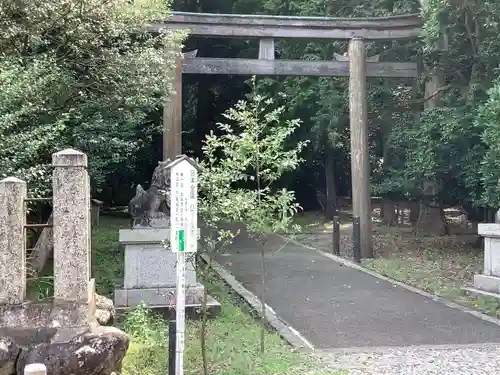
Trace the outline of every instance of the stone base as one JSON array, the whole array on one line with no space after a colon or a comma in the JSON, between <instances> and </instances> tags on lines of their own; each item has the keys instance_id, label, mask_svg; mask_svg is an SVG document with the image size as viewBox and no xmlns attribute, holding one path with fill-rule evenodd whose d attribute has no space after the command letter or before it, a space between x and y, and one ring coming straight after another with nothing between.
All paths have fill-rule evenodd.
<instances>
[{"instance_id":1,"label":"stone base","mask_svg":"<svg viewBox=\"0 0 500 375\"><path fill-rule=\"evenodd\" d=\"M473 287L478 290L493 293L500 293L500 277L484 275L482 274L476 274L473 278Z\"/></svg>"},{"instance_id":2,"label":"stone base","mask_svg":"<svg viewBox=\"0 0 500 375\"><path fill-rule=\"evenodd\" d=\"M499 300L500 300L500 294L496 293L489 292L474 288L475 287L470 286L466 286L461 288L462 291L468 295L475 298L480 297L488 297L495 298Z\"/></svg>"},{"instance_id":3,"label":"stone base","mask_svg":"<svg viewBox=\"0 0 500 375\"><path fill-rule=\"evenodd\" d=\"M0 305L0 337L10 337L15 340L18 346L23 346L34 345L42 343L62 343L67 342L77 335L90 331L95 324L95 318L89 316L89 309L87 303L81 303L53 300L43 302L27 302L22 304L12 305Z\"/></svg>"},{"instance_id":4,"label":"stone base","mask_svg":"<svg viewBox=\"0 0 500 375\"><path fill-rule=\"evenodd\" d=\"M133 308L143 302L152 310L161 314L170 319L175 318L175 307L176 303L175 294L175 287L164 287L161 288L125 289L115 289L115 309L120 313ZM185 307L187 316L191 318L197 318L201 316L201 311L204 286L198 283L197 286L186 288L186 303ZM208 317L212 318L219 315L221 306L210 294L207 299L207 305Z\"/></svg>"}]
</instances>

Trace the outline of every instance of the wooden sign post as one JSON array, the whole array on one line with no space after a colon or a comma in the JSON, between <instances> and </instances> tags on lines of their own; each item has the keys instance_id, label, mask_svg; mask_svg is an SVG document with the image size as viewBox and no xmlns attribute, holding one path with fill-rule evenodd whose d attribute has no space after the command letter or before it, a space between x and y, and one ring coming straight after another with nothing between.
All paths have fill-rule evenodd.
<instances>
[{"instance_id":1,"label":"wooden sign post","mask_svg":"<svg viewBox=\"0 0 500 375\"><path fill-rule=\"evenodd\" d=\"M171 224L170 243L172 251L177 254L176 306L176 364L175 375L183 375L183 361L185 334L185 304L186 296L185 292L186 288L186 253L195 253L197 249L198 232L197 225L197 213L198 169L196 163L187 156L181 155L174 161L168 165L171 175L171 194L170 198L171 216Z\"/></svg>"}]
</instances>

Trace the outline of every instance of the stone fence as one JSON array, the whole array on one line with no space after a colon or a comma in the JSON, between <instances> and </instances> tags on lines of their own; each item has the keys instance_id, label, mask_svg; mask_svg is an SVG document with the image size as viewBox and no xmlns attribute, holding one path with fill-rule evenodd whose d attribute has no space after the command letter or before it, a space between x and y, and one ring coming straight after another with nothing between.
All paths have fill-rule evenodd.
<instances>
[{"instance_id":1,"label":"stone fence","mask_svg":"<svg viewBox=\"0 0 500 375\"><path fill-rule=\"evenodd\" d=\"M54 299L64 301L84 304L88 302L88 288L90 277L91 256L90 245L91 238L90 197L90 187L87 169L87 155L71 148L52 154L53 176L53 238L54 260ZM27 185L25 181L11 176L0 181L0 305L24 303L26 296L26 265L25 242Z\"/></svg>"}]
</instances>

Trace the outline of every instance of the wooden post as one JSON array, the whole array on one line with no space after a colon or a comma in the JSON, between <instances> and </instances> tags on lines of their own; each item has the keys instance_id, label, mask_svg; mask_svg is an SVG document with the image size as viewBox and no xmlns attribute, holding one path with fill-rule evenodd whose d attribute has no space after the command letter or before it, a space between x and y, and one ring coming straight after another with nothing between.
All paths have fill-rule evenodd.
<instances>
[{"instance_id":1,"label":"wooden post","mask_svg":"<svg viewBox=\"0 0 500 375\"><path fill-rule=\"evenodd\" d=\"M360 236L361 258L368 258L373 256L370 190L370 171L368 141L367 111L366 92L366 70L365 47L364 41L359 38L353 38L349 44L349 95L351 155L353 216L360 218Z\"/></svg>"},{"instance_id":2,"label":"wooden post","mask_svg":"<svg viewBox=\"0 0 500 375\"><path fill-rule=\"evenodd\" d=\"M176 61L175 68L165 74L173 76L174 80L175 90L170 99L165 102L164 107L164 111L163 122L164 126L163 135L163 160L170 159L172 162L177 156L182 154L182 80L183 60L184 58L191 59L196 57L198 50L193 50L176 56Z\"/></svg>"},{"instance_id":3,"label":"wooden post","mask_svg":"<svg viewBox=\"0 0 500 375\"><path fill-rule=\"evenodd\" d=\"M163 139L163 160L169 159L174 160L176 156L181 154L182 146L182 56L180 55L176 57L176 65L172 72L166 74L172 74L174 77L175 93L172 93L171 98L165 102L164 109L164 116L163 120L164 124Z\"/></svg>"}]
</instances>

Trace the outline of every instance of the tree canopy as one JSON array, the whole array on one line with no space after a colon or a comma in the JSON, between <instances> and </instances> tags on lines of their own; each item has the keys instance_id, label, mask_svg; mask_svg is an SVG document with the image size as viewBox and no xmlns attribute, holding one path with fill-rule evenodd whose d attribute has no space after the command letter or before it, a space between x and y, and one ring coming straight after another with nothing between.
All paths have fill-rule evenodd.
<instances>
[{"instance_id":1,"label":"tree canopy","mask_svg":"<svg viewBox=\"0 0 500 375\"><path fill-rule=\"evenodd\" d=\"M150 35L141 26L149 20L169 18L170 8L163 0L114 0L104 2L100 0L21 0L6 0L0 4L0 172L2 176L15 175L26 179L32 191L39 194L47 193L51 153L66 147L73 147L88 153L94 192L100 191L111 175L129 173L136 167L140 153L152 140L160 125L152 120L151 115L160 108L172 89L172 85L165 77L165 67L174 63L175 44L179 44L181 35L170 33Z\"/></svg>"},{"instance_id":2,"label":"tree canopy","mask_svg":"<svg viewBox=\"0 0 500 375\"><path fill-rule=\"evenodd\" d=\"M147 180L161 154L160 130L162 105L173 89L164 73L166 66L173 64L173 48L182 36L170 34L148 35L140 26L148 20L168 19L170 5L160 0L113 1L41 0L7 0L0 5L0 172L3 176L18 175L29 181L29 187L43 194L47 188L49 153L64 147L76 147L89 154L94 192L107 202L124 204L131 185ZM411 200L430 199L441 207L461 205L471 211L481 207L495 208L500 205L499 181L500 175L500 82L498 75L500 63L500 3L487 0L427 0L423 8L418 0L209 0L174 0L171 6L173 10L197 12L360 17L422 12L424 37L419 40L367 43L368 56L379 54L384 61L415 61L420 65L420 80L370 78L368 82L369 134L373 192L386 198ZM336 195L350 195L350 154L347 82L346 78L266 77L257 79L257 91L275 100L286 108L285 119L301 118L303 124L289 142L312 141L304 153L305 163L298 171L284 175L280 183L296 190L298 199L306 209L317 205L314 192L332 188ZM223 113L247 93L246 77L210 76L184 76L183 101L183 147L186 153L201 157L201 144L206 134L215 131ZM277 58L313 60L329 60L334 52L342 54L348 49L345 41L278 40ZM253 40L190 38L185 41L187 51L196 48L200 57L257 57L258 44ZM433 74L441 74L441 84L434 93L425 93L424 86ZM434 181L440 186L432 198L422 196L423 181ZM426 105L439 96L436 107Z\"/></svg>"}]
</instances>

